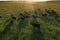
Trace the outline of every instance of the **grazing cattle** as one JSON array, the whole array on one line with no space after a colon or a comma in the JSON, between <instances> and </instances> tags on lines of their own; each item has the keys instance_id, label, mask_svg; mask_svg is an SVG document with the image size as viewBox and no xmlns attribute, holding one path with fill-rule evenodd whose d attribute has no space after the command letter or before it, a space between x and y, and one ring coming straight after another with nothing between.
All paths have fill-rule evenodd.
<instances>
[{"instance_id":1,"label":"grazing cattle","mask_svg":"<svg viewBox=\"0 0 60 40\"><path fill-rule=\"evenodd\" d=\"M46 17L47 16L49 15L47 14L41 14L41 15Z\"/></svg>"},{"instance_id":2,"label":"grazing cattle","mask_svg":"<svg viewBox=\"0 0 60 40\"><path fill-rule=\"evenodd\" d=\"M41 9L37 9L37 13L41 13Z\"/></svg>"},{"instance_id":3,"label":"grazing cattle","mask_svg":"<svg viewBox=\"0 0 60 40\"><path fill-rule=\"evenodd\" d=\"M49 10L45 9L45 12L48 13L48 11Z\"/></svg>"},{"instance_id":4,"label":"grazing cattle","mask_svg":"<svg viewBox=\"0 0 60 40\"><path fill-rule=\"evenodd\" d=\"M32 13L32 11L28 11L28 13Z\"/></svg>"},{"instance_id":5,"label":"grazing cattle","mask_svg":"<svg viewBox=\"0 0 60 40\"><path fill-rule=\"evenodd\" d=\"M0 16L1 19L3 17L1 16Z\"/></svg>"},{"instance_id":6,"label":"grazing cattle","mask_svg":"<svg viewBox=\"0 0 60 40\"><path fill-rule=\"evenodd\" d=\"M51 10L53 14L56 14L56 11L52 10Z\"/></svg>"},{"instance_id":7,"label":"grazing cattle","mask_svg":"<svg viewBox=\"0 0 60 40\"><path fill-rule=\"evenodd\" d=\"M23 20L27 19L23 16L19 17Z\"/></svg>"},{"instance_id":8,"label":"grazing cattle","mask_svg":"<svg viewBox=\"0 0 60 40\"><path fill-rule=\"evenodd\" d=\"M21 17L23 17L23 13L20 13L19 15L19 19L18 17L17 21L24 18Z\"/></svg>"},{"instance_id":9,"label":"grazing cattle","mask_svg":"<svg viewBox=\"0 0 60 40\"><path fill-rule=\"evenodd\" d=\"M20 19L24 20L24 14L22 13L20 13Z\"/></svg>"},{"instance_id":10,"label":"grazing cattle","mask_svg":"<svg viewBox=\"0 0 60 40\"><path fill-rule=\"evenodd\" d=\"M20 13L20 16L23 16L23 13Z\"/></svg>"},{"instance_id":11,"label":"grazing cattle","mask_svg":"<svg viewBox=\"0 0 60 40\"><path fill-rule=\"evenodd\" d=\"M11 18L10 23L13 23L13 20Z\"/></svg>"},{"instance_id":12,"label":"grazing cattle","mask_svg":"<svg viewBox=\"0 0 60 40\"><path fill-rule=\"evenodd\" d=\"M37 15L37 10L36 11L35 9L34 14Z\"/></svg>"},{"instance_id":13,"label":"grazing cattle","mask_svg":"<svg viewBox=\"0 0 60 40\"><path fill-rule=\"evenodd\" d=\"M40 24L38 23L31 23L32 26L38 28L40 28Z\"/></svg>"},{"instance_id":14,"label":"grazing cattle","mask_svg":"<svg viewBox=\"0 0 60 40\"><path fill-rule=\"evenodd\" d=\"M24 14L25 19L26 18L30 17L29 16L28 12L27 14Z\"/></svg>"},{"instance_id":15,"label":"grazing cattle","mask_svg":"<svg viewBox=\"0 0 60 40\"><path fill-rule=\"evenodd\" d=\"M56 15L56 12L54 10L50 10L52 11L48 14L51 16Z\"/></svg>"},{"instance_id":16,"label":"grazing cattle","mask_svg":"<svg viewBox=\"0 0 60 40\"><path fill-rule=\"evenodd\" d=\"M20 15L20 19L24 20L29 16L25 13L23 14L22 12Z\"/></svg>"},{"instance_id":17,"label":"grazing cattle","mask_svg":"<svg viewBox=\"0 0 60 40\"><path fill-rule=\"evenodd\" d=\"M23 12L26 14L28 14L28 12L26 11Z\"/></svg>"},{"instance_id":18,"label":"grazing cattle","mask_svg":"<svg viewBox=\"0 0 60 40\"><path fill-rule=\"evenodd\" d=\"M15 18L12 14L11 17L13 20L16 20L16 16Z\"/></svg>"},{"instance_id":19,"label":"grazing cattle","mask_svg":"<svg viewBox=\"0 0 60 40\"><path fill-rule=\"evenodd\" d=\"M29 14L30 16L29 12L25 11L24 13L24 17L27 18L29 18Z\"/></svg>"},{"instance_id":20,"label":"grazing cattle","mask_svg":"<svg viewBox=\"0 0 60 40\"><path fill-rule=\"evenodd\" d=\"M51 8L49 8L49 9L45 11L49 14L53 13L51 11Z\"/></svg>"},{"instance_id":21,"label":"grazing cattle","mask_svg":"<svg viewBox=\"0 0 60 40\"><path fill-rule=\"evenodd\" d=\"M11 17L10 21L12 24L15 19L16 21L16 16L15 18L12 14Z\"/></svg>"},{"instance_id":22,"label":"grazing cattle","mask_svg":"<svg viewBox=\"0 0 60 40\"><path fill-rule=\"evenodd\" d=\"M37 16L33 14L32 16L35 20L37 17Z\"/></svg>"},{"instance_id":23,"label":"grazing cattle","mask_svg":"<svg viewBox=\"0 0 60 40\"><path fill-rule=\"evenodd\" d=\"M40 11L40 9L36 9L39 11Z\"/></svg>"},{"instance_id":24,"label":"grazing cattle","mask_svg":"<svg viewBox=\"0 0 60 40\"><path fill-rule=\"evenodd\" d=\"M56 11L55 11L50 8L47 10L48 9L44 10L50 15L48 16L52 16L56 14Z\"/></svg>"}]
</instances>

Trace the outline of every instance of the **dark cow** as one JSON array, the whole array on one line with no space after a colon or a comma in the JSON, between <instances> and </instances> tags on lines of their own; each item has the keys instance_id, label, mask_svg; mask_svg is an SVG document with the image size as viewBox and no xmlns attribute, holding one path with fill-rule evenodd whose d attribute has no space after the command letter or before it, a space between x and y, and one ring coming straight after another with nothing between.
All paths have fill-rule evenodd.
<instances>
[{"instance_id":1,"label":"dark cow","mask_svg":"<svg viewBox=\"0 0 60 40\"><path fill-rule=\"evenodd\" d=\"M32 13L32 11L28 11L28 13Z\"/></svg>"},{"instance_id":2,"label":"dark cow","mask_svg":"<svg viewBox=\"0 0 60 40\"><path fill-rule=\"evenodd\" d=\"M38 23L31 23L32 26L38 28L40 28L40 24Z\"/></svg>"},{"instance_id":3,"label":"dark cow","mask_svg":"<svg viewBox=\"0 0 60 40\"><path fill-rule=\"evenodd\" d=\"M50 17L51 16L56 15L56 11L52 10L50 11L52 12L49 12Z\"/></svg>"},{"instance_id":4,"label":"dark cow","mask_svg":"<svg viewBox=\"0 0 60 40\"><path fill-rule=\"evenodd\" d=\"M20 15L20 19L25 20L27 17L28 19L28 16L26 12L25 13L21 13Z\"/></svg>"},{"instance_id":5,"label":"dark cow","mask_svg":"<svg viewBox=\"0 0 60 40\"><path fill-rule=\"evenodd\" d=\"M16 16L15 18L12 14L11 17L13 20L16 20Z\"/></svg>"},{"instance_id":6,"label":"dark cow","mask_svg":"<svg viewBox=\"0 0 60 40\"><path fill-rule=\"evenodd\" d=\"M38 16L33 14L32 16L34 19L38 18L36 17Z\"/></svg>"},{"instance_id":7,"label":"dark cow","mask_svg":"<svg viewBox=\"0 0 60 40\"><path fill-rule=\"evenodd\" d=\"M40 11L41 13L41 9L37 9L38 14Z\"/></svg>"},{"instance_id":8,"label":"dark cow","mask_svg":"<svg viewBox=\"0 0 60 40\"><path fill-rule=\"evenodd\" d=\"M10 23L13 23L14 20L12 19L11 18Z\"/></svg>"},{"instance_id":9,"label":"dark cow","mask_svg":"<svg viewBox=\"0 0 60 40\"><path fill-rule=\"evenodd\" d=\"M40 14L45 17L49 15L47 14Z\"/></svg>"},{"instance_id":10,"label":"dark cow","mask_svg":"<svg viewBox=\"0 0 60 40\"><path fill-rule=\"evenodd\" d=\"M48 13L48 11L49 10L45 9L45 12Z\"/></svg>"},{"instance_id":11,"label":"dark cow","mask_svg":"<svg viewBox=\"0 0 60 40\"><path fill-rule=\"evenodd\" d=\"M53 13L51 12L51 8L50 7L47 11L45 8L45 11L49 14Z\"/></svg>"},{"instance_id":12,"label":"dark cow","mask_svg":"<svg viewBox=\"0 0 60 40\"><path fill-rule=\"evenodd\" d=\"M20 13L20 16L23 16L23 13Z\"/></svg>"},{"instance_id":13,"label":"dark cow","mask_svg":"<svg viewBox=\"0 0 60 40\"><path fill-rule=\"evenodd\" d=\"M1 19L3 17L1 16L0 16Z\"/></svg>"},{"instance_id":14,"label":"dark cow","mask_svg":"<svg viewBox=\"0 0 60 40\"><path fill-rule=\"evenodd\" d=\"M37 10L36 11L35 9L34 14L37 15Z\"/></svg>"},{"instance_id":15,"label":"dark cow","mask_svg":"<svg viewBox=\"0 0 60 40\"><path fill-rule=\"evenodd\" d=\"M26 14L28 14L28 12L26 11L23 12Z\"/></svg>"},{"instance_id":16,"label":"dark cow","mask_svg":"<svg viewBox=\"0 0 60 40\"><path fill-rule=\"evenodd\" d=\"M28 11L26 12L24 12L25 17L26 16L29 16L30 15Z\"/></svg>"},{"instance_id":17,"label":"dark cow","mask_svg":"<svg viewBox=\"0 0 60 40\"><path fill-rule=\"evenodd\" d=\"M11 17L10 21L12 24L15 19L16 21L16 16L15 18L12 14Z\"/></svg>"},{"instance_id":18,"label":"dark cow","mask_svg":"<svg viewBox=\"0 0 60 40\"><path fill-rule=\"evenodd\" d=\"M50 15L48 16L52 16L56 14L56 10L55 12L54 10L50 8L47 10L46 8L45 11Z\"/></svg>"},{"instance_id":19,"label":"dark cow","mask_svg":"<svg viewBox=\"0 0 60 40\"><path fill-rule=\"evenodd\" d=\"M40 12L40 9L36 9L39 10Z\"/></svg>"},{"instance_id":20,"label":"dark cow","mask_svg":"<svg viewBox=\"0 0 60 40\"><path fill-rule=\"evenodd\" d=\"M55 14L56 14L56 11L52 10L50 11Z\"/></svg>"},{"instance_id":21,"label":"dark cow","mask_svg":"<svg viewBox=\"0 0 60 40\"><path fill-rule=\"evenodd\" d=\"M26 18L29 18L29 14L24 14L25 19Z\"/></svg>"},{"instance_id":22,"label":"dark cow","mask_svg":"<svg viewBox=\"0 0 60 40\"><path fill-rule=\"evenodd\" d=\"M25 20L26 19L25 16L21 16L21 18L20 16L21 20Z\"/></svg>"}]
</instances>

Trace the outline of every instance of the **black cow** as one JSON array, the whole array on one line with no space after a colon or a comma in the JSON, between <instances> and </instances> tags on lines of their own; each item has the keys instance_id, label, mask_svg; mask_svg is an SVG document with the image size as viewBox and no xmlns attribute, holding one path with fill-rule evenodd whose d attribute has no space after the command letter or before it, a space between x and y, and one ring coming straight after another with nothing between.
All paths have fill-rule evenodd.
<instances>
[{"instance_id":1,"label":"black cow","mask_svg":"<svg viewBox=\"0 0 60 40\"><path fill-rule=\"evenodd\" d=\"M38 16L33 14L32 16L34 19L38 18L36 17Z\"/></svg>"},{"instance_id":2,"label":"black cow","mask_svg":"<svg viewBox=\"0 0 60 40\"><path fill-rule=\"evenodd\" d=\"M20 19L22 20L26 19L25 18L23 13L20 13Z\"/></svg>"},{"instance_id":3,"label":"black cow","mask_svg":"<svg viewBox=\"0 0 60 40\"><path fill-rule=\"evenodd\" d=\"M49 8L46 12L50 15L48 16L52 16L56 14L56 11L52 10L54 9Z\"/></svg>"},{"instance_id":4,"label":"black cow","mask_svg":"<svg viewBox=\"0 0 60 40\"><path fill-rule=\"evenodd\" d=\"M39 10L40 12L40 9L36 9Z\"/></svg>"},{"instance_id":5,"label":"black cow","mask_svg":"<svg viewBox=\"0 0 60 40\"><path fill-rule=\"evenodd\" d=\"M23 20L25 20L27 17L28 19L28 17L27 13L21 13L20 15L20 19Z\"/></svg>"},{"instance_id":6,"label":"black cow","mask_svg":"<svg viewBox=\"0 0 60 40\"><path fill-rule=\"evenodd\" d=\"M24 16L19 17L23 20L27 19L24 17L26 16Z\"/></svg>"},{"instance_id":7,"label":"black cow","mask_svg":"<svg viewBox=\"0 0 60 40\"><path fill-rule=\"evenodd\" d=\"M45 17L49 15L47 14L40 14Z\"/></svg>"},{"instance_id":8,"label":"black cow","mask_svg":"<svg viewBox=\"0 0 60 40\"><path fill-rule=\"evenodd\" d=\"M40 24L38 23L31 23L32 26L38 28L40 28Z\"/></svg>"},{"instance_id":9,"label":"black cow","mask_svg":"<svg viewBox=\"0 0 60 40\"><path fill-rule=\"evenodd\" d=\"M0 16L1 19L3 17L1 16Z\"/></svg>"},{"instance_id":10,"label":"black cow","mask_svg":"<svg viewBox=\"0 0 60 40\"><path fill-rule=\"evenodd\" d=\"M34 14L37 15L37 10L36 11L35 9Z\"/></svg>"},{"instance_id":11,"label":"black cow","mask_svg":"<svg viewBox=\"0 0 60 40\"><path fill-rule=\"evenodd\" d=\"M28 18L30 14L28 13L30 12L24 12L24 16L27 18Z\"/></svg>"},{"instance_id":12,"label":"black cow","mask_svg":"<svg viewBox=\"0 0 60 40\"><path fill-rule=\"evenodd\" d=\"M11 17L13 20L16 20L16 16L15 18L12 14Z\"/></svg>"},{"instance_id":13,"label":"black cow","mask_svg":"<svg viewBox=\"0 0 60 40\"><path fill-rule=\"evenodd\" d=\"M56 11L52 10L51 11L49 14L51 16L56 15Z\"/></svg>"},{"instance_id":14,"label":"black cow","mask_svg":"<svg viewBox=\"0 0 60 40\"><path fill-rule=\"evenodd\" d=\"M20 16L23 16L23 13L20 13Z\"/></svg>"},{"instance_id":15,"label":"black cow","mask_svg":"<svg viewBox=\"0 0 60 40\"><path fill-rule=\"evenodd\" d=\"M41 13L41 9L37 9L38 14L40 11Z\"/></svg>"},{"instance_id":16,"label":"black cow","mask_svg":"<svg viewBox=\"0 0 60 40\"><path fill-rule=\"evenodd\" d=\"M57 12L53 10L52 11L51 9L52 13L56 14Z\"/></svg>"},{"instance_id":17,"label":"black cow","mask_svg":"<svg viewBox=\"0 0 60 40\"><path fill-rule=\"evenodd\" d=\"M45 9L45 11L47 14L49 10Z\"/></svg>"},{"instance_id":18,"label":"black cow","mask_svg":"<svg viewBox=\"0 0 60 40\"><path fill-rule=\"evenodd\" d=\"M15 19L16 21L16 16L15 18L12 14L11 17L10 21L12 24Z\"/></svg>"}]
</instances>

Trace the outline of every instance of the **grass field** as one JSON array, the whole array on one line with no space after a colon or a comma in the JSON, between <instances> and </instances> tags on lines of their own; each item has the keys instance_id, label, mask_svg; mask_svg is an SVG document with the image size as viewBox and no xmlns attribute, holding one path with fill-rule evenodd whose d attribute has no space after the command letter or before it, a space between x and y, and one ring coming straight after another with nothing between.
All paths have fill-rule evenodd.
<instances>
[{"instance_id":1,"label":"grass field","mask_svg":"<svg viewBox=\"0 0 60 40\"><path fill-rule=\"evenodd\" d=\"M40 22L40 27L42 28L39 29L31 27L33 26L29 23L34 20L32 18L32 17L29 18L24 21L25 20L18 20L20 21L15 20L13 24L8 22L7 20L9 19L11 14L12 14L18 19L19 18L19 14L22 12L31 10L31 11L36 9L41 8L41 10L43 10L47 8L47 9L50 8L55 9L53 10L57 11L57 13L60 17L60 2L45 2L31 3L17 2L0 2L0 16L1 14L2 18L0 18L0 40L60 40L60 18L54 19L56 18L50 16L49 15L47 19L46 17L38 18L36 20L39 24ZM58 19L59 21L56 20ZM32 13L31 12L31 14L32 14ZM50 19L50 20L49 21L49 19Z\"/></svg>"}]
</instances>

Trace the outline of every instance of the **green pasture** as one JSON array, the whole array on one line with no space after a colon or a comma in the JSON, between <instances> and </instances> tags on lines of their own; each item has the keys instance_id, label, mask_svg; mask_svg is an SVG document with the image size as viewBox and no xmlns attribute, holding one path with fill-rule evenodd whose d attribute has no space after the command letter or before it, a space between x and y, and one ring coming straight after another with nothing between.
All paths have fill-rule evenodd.
<instances>
[{"instance_id":1,"label":"green pasture","mask_svg":"<svg viewBox=\"0 0 60 40\"><path fill-rule=\"evenodd\" d=\"M10 17L11 13L12 14L18 19L19 18L19 14L22 12L23 13L25 11L32 11L39 8L40 9L44 11L44 9L48 8L46 9L50 8L54 9L57 13L57 15L60 16L60 2L41 2L35 3L31 4L33 3L29 4L31 3L17 2L0 2L0 16L2 16L2 18L0 18L0 40L60 40L60 17L58 17L56 20L54 16L51 16L38 18L35 20L30 16L28 19L24 20L18 20L20 21L15 20L14 23L10 24L12 23L7 22L7 21ZM40 29L34 28L33 27L30 23L33 21L33 19L35 23L35 21L38 22L40 25ZM30 14L32 14L31 12ZM59 21L57 21L58 19Z\"/></svg>"}]
</instances>

